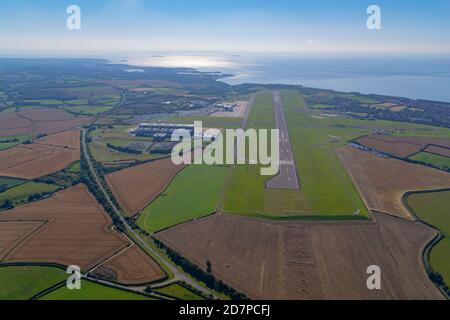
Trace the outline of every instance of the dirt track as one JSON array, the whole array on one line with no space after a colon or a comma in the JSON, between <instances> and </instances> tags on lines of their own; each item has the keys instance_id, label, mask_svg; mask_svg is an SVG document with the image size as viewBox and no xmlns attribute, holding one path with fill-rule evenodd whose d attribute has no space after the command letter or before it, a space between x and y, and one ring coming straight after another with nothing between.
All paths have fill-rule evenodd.
<instances>
[{"instance_id":1,"label":"dirt track","mask_svg":"<svg viewBox=\"0 0 450 320\"><path fill-rule=\"evenodd\" d=\"M349 173L370 210L384 212L412 219L412 217L408 210L402 205L402 196L404 192L429 189L443 188L450 187L450 174L437 170L395 159L389 159L378 156L369 152L365 152L348 146L335 150L341 162Z\"/></svg>"},{"instance_id":2,"label":"dirt track","mask_svg":"<svg viewBox=\"0 0 450 320\"><path fill-rule=\"evenodd\" d=\"M215 276L255 299L442 299L442 295L429 280L422 265L421 254L423 247L435 235L435 231L416 222L412 222L381 214L374 214L376 222L345 222L340 223L300 222L279 223L221 214L180 225L157 234L160 239L198 265L205 269L207 260L212 262L212 271ZM367 267L374 264L380 266L382 271L382 289L373 291L366 288Z\"/></svg>"},{"instance_id":3,"label":"dirt track","mask_svg":"<svg viewBox=\"0 0 450 320\"><path fill-rule=\"evenodd\" d=\"M107 184L123 209L128 216L133 216L138 213L162 193L177 173L185 167L184 165L175 165L170 158L158 160L146 163L129 168L110 174L105 177Z\"/></svg>"}]
</instances>

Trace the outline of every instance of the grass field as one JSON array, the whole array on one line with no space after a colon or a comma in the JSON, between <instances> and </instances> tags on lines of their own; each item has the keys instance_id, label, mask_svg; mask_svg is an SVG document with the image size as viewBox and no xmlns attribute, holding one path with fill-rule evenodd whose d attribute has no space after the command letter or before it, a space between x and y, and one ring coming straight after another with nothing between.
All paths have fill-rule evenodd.
<instances>
[{"instance_id":1,"label":"grass field","mask_svg":"<svg viewBox=\"0 0 450 320\"><path fill-rule=\"evenodd\" d=\"M0 150L4 150L15 146L22 143L24 141L29 139L31 137L27 136L11 136L7 137L0 137Z\"/></svg>"},{"instance_id":2,"label":"grass field","mask_svg":"<svg viewBox=\"0 0 450 320\"><path fill-rule=\"evenodd\" d=\"M215 211L220 192L223 185L228 168L223 166L195 165L190 165L178 174L169 186L166 191L162 194L146 208L143 211L138 220L138 225L143 229L151 232L155 232L179 223L210 214Z\"/></svg>"},{"instance_id":3,"label":"grass field","mask_svg":"<svg viewBox=\"0 0 450 320\"><path fill-rule=\"evenodd\" d=\"M409 159L422 162L427 163L440 168L450 168L450 159L449 157L441 156L439 155L426 152L420 152L416 154L415 154L409 158Z\"/></svg>"},{"instance_id":4,"label":"grass field","mask_svg":"<svg viewBox=\"0 0 450 320\"><path fill-rule=\"evenodd\" d=\"M86 98L82 99L78 99L68 100L65 102L70 105L74 105L78 106L87 105L88 103L88 99L84 99Z\"/></svg>"},{"instance_id":5,"label":"grass field","mask_svg":"<svg viewBox=\"0 0 450 320\"><path fill-rule=\"evenodd\" d=\"M159 289L156 289L155 292L161 293L173 297L177 298L181 300L191 300L189 301L198 300L204 300L204 298L196 294L177 283L164 287Z\"/></svg>"},{"instance_id":6,"label":"grass field","mask_svg":"<svg viewBox=\"0 0 450 320\"><path fill-rule=\"evenodd\" d=\"M117 121L116 119L108 117L104 117L97 119L94 123L94 125L112 125L116 123Z\"/></svg>"},{"instance_id":7,"label":"grass field","mask_svg":"<svg viewBox=\"0 0 450 320\"><path fill-rule=\"evenodd\" d=\"M107 145L102 143L94 142L89 144L90 149L92 154L95 159L100 162L121 161L128 161L137 160L141 161L159 158L161 155L145 153L141 154L130 154L112 150L106 146Z\"/></svg>"},{"instance_id":8,"label":"grass field","mask_svg":"<svg viewBox=\"0 0 450 320\"><path fill-rule=\"evenodd\" d=\"M77 174L78 172L79 174L81 169L80 165L80 162L78 161L69 166L69 168L67 168L67 172Z\"/></svg>"},{"instance_id":9,"label":"grass field","mask_svg":"<svg viewBox=\"0 0 450 320\"><path fill-rule=\"evenodd\" d=\"M108 111L112 109L112 107L110 106L76 106L74 107L70 107L64 108L66 111L73 112L85 115L94 115Z\"/></svg>"},{"instance_id":10,"label":"grass field","mask_svg":"<svg viewBox=\"0 0 450 320\"><path fill-rule=\"evenodd\" d=\"M56 106L64 104L64 102L60 100L54 99L42 99L40 100L24 100L25 103L33 104L37 104L43 106Z\"/></svg>"},{"instance_id":11,"label":"grass field","mask_svg":"<svg viewBox=\"0 0 450 320\"><path fill-rule=\"evenodd\" d=\"M296 90L282 90L281 93L292 146L301 185L301 191L291 190L265 190L265 182L272 177L260 177L258 165L239 165L232 168L222 206L225 212L258 216L262 215L273 218L322 218L333 219L367 217L368 212L349 176L334 152L336 148L344 146L350 140L363 135L372 133L374 129L386 129L397 135L405 135L439 137L450 137L450 129L415 124L386 121L373 121L361 120L339 117L315 117L305 105L301 95ZM274 121L271 92L265 92L257 96L248 120L248 127L259 128L271 128L275 126ZM353 215L359 211L359 216Z\"/></svg>"},{"instance_id":12,"label":"grass field","mask_svg":"<svg viewBox=\"0 0 450 320\"><path fill-rule=\"evenodd\" d=\"M450 210L450 191L445 191L443 192L419 193L410 195L407 199L408 204L420 218L434 226L442 232L444 239L442 240L432 249L430 258L433 269L441 274L444 278L447 284L450 285Z\"/></svg>"},{"instance_id":13,"label":"grass field","mask_svg":"<svg viewBox=\"0 0 450 320\"><path fill-rule=\"evenodd\" d=\"M314 109L323 109L334 108L334 106L333 105L321 104L315 104L310 106L309 107L309 108Z\"/></svg>"},{"instance_id":14,"label":"grass field","mask_svg":"<svg viewBox=\"0 0 450 320\"><path fill-rule=\"evenodd\" d=\"M141 295L105 286L86 280L82 280L81 285L81 290L70 290L65 286L57 289L40 298L40 300L151 300L151 298Z\"/></svg>"},{"instance_id":15,"label":"grass field","mask_svg":"<svg viewBox=\"0 0 450 320\"><path fill-rule=\"evenodd\" d=\"M141 141L152 141L152 138L142 137L135 137L127 132L129 129L136 126L129 126L117 125L112 128L99 128L89 133L93 140L89 145L92 154L95 159L100 162L119 161L137 160L141 161L153 159L161 157L160 155L146 153L140 154L133 154L115 151L107 147L107 144L110 143L116 146L125 146L132 142Z\"/></svg>"},{"instance_id":16,"label":"grass field","mask_svg":"<svg viewBox=\"0 0 450 320\"><path fill-rule=\"evenodd\" d=\"M305 109L304 103L298 93L293 91L283 91L282 96L292 144L302 190L283 190L265 189L265 182L271 178L259 175L259 167L254 165L234 166L225 197L224 210L228 212L255 215L263 215L275 217L285 217L301 215L346 215L350 216L359 209L363 215L367 215L367 211L361 201L351 181L342 167L333 151L336 145L326 146L327 141L332 140L323 129L313 130L308 124L309 118L300 112ZM258 128L275 128L272 101L272 92L267 92L257 96L248 121L248 126Z\"/></svg>"},{"instance_id":17,"label":"grass field","mask_svg":"<svg viewBox=\"0 0 450 320\"><path fill-rule=\"evenodd\" d=\"M28 197L33 194L45 192L52 192L56 191L59 187L57 186L48 184L31 182L25 183L12 188L0 194L0 204L7 200L11 200L13 203L18 204L26 201Z\"/></svg>"},{"instance_id":18,"label":"grass field","mask_svg":"<svg viewBox=\"0 0 450 320\"><path fill-rule=\"evenodd\" d=\"M218 129L227 128L239 128L241 124L242 120L241 118L221 117L199 116L192 116L190 117L173 117L162 119L161 122L168 123L175 123L192 124L196 121L203 121L203 128L220 128Z\"/></svg>"},{"instance_id":19,"label":"grass field","mask_svg":"<svg viewBox=\"0 0 450 320\"><path fill-rule=\"evenodd\" d=\"M17 186L22 184L26 182L25 180L18 179L6 177L0 177L0 186L3 185L4 185L6 189L9 189Z\"/></svg>"},{"instance_id":20,"label":"grass field","mask_svg":"<svg viewBox=\"0 0 450 320\"><path fill-rule=\"evenodd\" d=\"M38 293L66 279L66 274L64 270L52 267L30 266L8 266L6 267L0 267L0 300L25 300L29 299Z\"/></svg>"}]
</instances>

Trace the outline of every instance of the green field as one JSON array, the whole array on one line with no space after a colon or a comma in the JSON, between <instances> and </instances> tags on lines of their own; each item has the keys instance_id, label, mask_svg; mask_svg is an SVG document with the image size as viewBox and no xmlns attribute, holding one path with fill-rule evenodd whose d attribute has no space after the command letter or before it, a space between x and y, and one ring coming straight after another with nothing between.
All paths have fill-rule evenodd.
<instances>
[{"instance_id":1,"label":"green field","mask_svg":"<svg viewBox=\"0 0 450 320\"><path fill-rule=\"evenodd\" d=\"M29 140L30 137L25 135L26 136L14 136L4 137L0 137L0 150L4 150L15 146L20 144L24 141Z\"/></svg>"},{"instance_id":2,"label":"green field","mask_svg":"<svg viewBox=\"0 0 450 320\"><path fill-rule=\"evenodd\" d=\"M117 121L116 119L109 117L104 117L100 118L99 117L96 121L95 119L94 125L112 125L116 123Z\"/></svg>"},{"instance_id":3,"label":"green field","mask_svg":"<svg viewBox=\"0 0 450 320\"><path fill-rule=\"evenodd\" d=\"M436 154L425 152L419 152L419 153L413 155L413 156L409 157L409 159L433 165L433 166L444 169L446 168L450 168L450 159L449 157L441 156Z\"/></svg>"},{"instance_id":4,"label":"green field","mask_svg":"<svg viewBox=\"0 0 450 320\"><path fill-rule=\"evenodd\" d=\"M28 182L23 184L22 184L12 188L0 194L0 204L7 200L11 200L13 203L18 204L25 202L30 195L38 193L48 192L52 192L56 191L59 187L55 185L46 184L42 183Z\"/></svg>"},{"instance_id":5,"label":"green field","mask_svg":"<svg viewBox=\"0 0 450 320\"><path fill-rule=\"evenodd\" d=\"M155 290L155 292L164 294L182 300L188 300L192 301L195 300L204 300L204 298L196 294L177 283L164 287Z\"/></svg>"},{"instance_id":6,"label":"green field","mask_svg":"<svg viewBox=\"0 0 450 320\"><path fill-rule=\"evenodd\" d=\"M309 108L314 109L323 109L334 108L334 106L333 105L321 104L315 104L310 106L309 107Z\"/></svg>"},{"instance_id":7,"label":"green field","mask_svg":"<svg viewBox=\"0 0 450 320\"><path fill-rule=\"evenodd\" d=\"M4 186L5 189L9 189L17 186L22 184L26 182L25 180L18 179L6 177L0 177L0 186Z\"/></svg>"},{"instance_id":8,"label":"green field","mask_svg":"<svg viewBox=\"0 0 450 320\"><path fill-rule=\"evenodd\" d=\"M40 298L40 300L153 300L146 296L141 295L134 293L105 286L85 280L82 280L80 290L70 290L65 286L64 286L53 291Z\"/></svg>"},{"instance_id":9,"label":"green field","mask_svg":"<svg viewBox=\"0 0 450 320\"><path fill-rule=\"evenodd\" d=\"M161 155L145 153L137 154L126 153L113 150L107 147L107 144L110 143L116 146L125 146L132 142L141 141L152 141L152 138L142 137L135 137L127 132L127 131L135 126L129 126L117 125L112 128L100 128L93 130L90 134L93 140L89 145L93 157L99 162L122 161L129 161L136 160L141 161L153 159L161 157Z\"/></svg>"},{"instance_id":10,"label":"green field","mask_svg":"<svg viewBox=\"0 0 450 320\"><path fill-rule=\"evenodd\" d=\"M232 170L225 195L223 206L223 210L227 212L251 215L262 215L276 217L295 216L301 214L307 214L313 212L309 201L304 192L296 190L284 190L266 189L264 184L273 177L260 175L260 165L236 165ZM272 102L272 92L268 91L257 95L247 123L249 128L275 128L275 119ZM293 103L299 103L303 106L303 100L297 100ZM287 109L286 101L284 101L286 111Z\"/></svg>"},{"instance_id":11,"label":"green field","mask_svg":"<svg viewBox=\"0 0 450 320\"><path fill-rule=\"evenodd\" d=\"M0 267L0 300L26 300L31 298L38 293L66 279L66 274L64 270L58 268L35 266L8 266L6 267Z\"/></svg>"},{"instance_id":12,"label":"green field","mask_svg":"<svg viewBox=\"0 0 450 320\"><path fill-rule=\"evenodd\" d=\"M37 104L41 106L56 106L63 105L64 103L63 101L55 99L43 99L41 100L24 100L25 103L30 104Z\"/></svg>"},{"instance_id":13,"label":"green field","mask_svg":"<svg viewBox=\"0 0 450 320\"><path fill-rule=\"evenodd\" d=\"M314 214L319 215L351 215L359 209L363 215L367 215L367 211L347 175L334 154L332 147L327 147L322 139L323 129L313 131L307 123L309 118L300 112L305 109L304 103L298 93L293 91L282 91L282 97L290 132L291 140L302 187L302 190L283 190L265 189L265 183L273 177L261 176L259 172L259 166L251 165L235 166L232 171L225 197L224 210L228 212L253 215L263 215L275 217L282 217ZM272 92L266 92L257 96L248 121L248 126L255 128L275 128L275 123L272 102ZM311 147L313 152L306 150L309 144L320 148ZM331 140L325 133L326 141Z\"/></svg>"},{"instance_id":14,"label":"green field","mask_svg":"<svg viewBox=\"0 0 450 320\"><path fill-rule=\"evenodd\" d=\"M78 105L76 106L87 105L88 103L88 99L84 99L86 98L82 99L78 99L68 100L65 102L70 105Z\"/></svg>"},{"instance_id":15,"label":"green field","mask_svg":"<svg viewBox=\"0 0 450 320\"><path fill-rule=\"evenodd\" d=\"M144 209L138 220L138 225L143 229L151 232L155 232L179 223L214 213L228 168L223 166L197 165L190 165L178 174L164 193Z\"/></svg>"},{"instance_id":16,"label":"green field","mask_svg":"<svg viewBox=\"0 0 450 320\"><path fill-rule=\"evenodd\" d=\"M408 204L420 218L439 229L445 237L432 249L430 258L433 269L441 274L448 285L450 285L450 210L450 191L444 191L442 192L418 193L410 195L407 199Z\"/></svg>"},{"instance_id":17,"label":"green field","mask_svg":"<svg viewBox=\"0 0 450 320\"><path fill-rule=\"evenodd\" d=\"M78 161L74 163L67 168L67 172L75 174L80 173L81 168L80 166L80 162Z\"/></svg>"},{"instance_id":18,"label":"green field","mask_svg":"<svg viewBox=\"0 0 450 320\"><path fill-rule=\"evenodd\" d=\"M192 116L188 117L174 117L166 118L161 120L162 123L173 123L192 124L196 121L202 121L203 128L217 128L221 129L224 128L238 128L241 126L242 118L221 117L201 116Z\"/></svg>"},{"instance_id":19,"label":"green field","mask_svg":"<svg viewBox=\"0 0 450 320\"><path fill-rule=\"evenodd\" d=\"M112 107L110 106L75 106L71 107L63 108L67 111L77 113L84 115L94 115L108 111L112 109Z\"/></svg>"},{"instance_id":20,"label":"green field","mask_svg":"<svg viewBox=\"0 0 450 320\"><path fill-rule=\"evenodd\" d=\"M121 161L133 161L135 160L142 161L159 158L161 157L161 155L155 154L144 153L140 154L133 154L116 151L111 149L106 146L106 141L100 142L102 143L96 142L90 143L89 145L92 155L96 160L100 162Z\"/></svg>"}]
</instances>

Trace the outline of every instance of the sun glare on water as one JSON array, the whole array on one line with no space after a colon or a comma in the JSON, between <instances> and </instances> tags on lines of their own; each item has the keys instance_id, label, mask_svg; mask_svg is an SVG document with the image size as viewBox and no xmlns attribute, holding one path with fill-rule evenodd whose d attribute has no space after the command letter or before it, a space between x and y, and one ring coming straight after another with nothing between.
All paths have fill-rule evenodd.
<instances>
[{"instance_id":1,"label":"sun glare on water","mask_svg":"<svg viewBox=\"0 0 450 320\"><path fill-rule=\"evenodd\" d=\"M170 56L156 56L143 58L133 59L128 60L128 63L138 65L160 67L184 68L207 69L219 68L222 69L229 69L237 66L236 63L226 59L222 57L204 56L182 55L172 55Z\"/></svg>"}]
</instances>

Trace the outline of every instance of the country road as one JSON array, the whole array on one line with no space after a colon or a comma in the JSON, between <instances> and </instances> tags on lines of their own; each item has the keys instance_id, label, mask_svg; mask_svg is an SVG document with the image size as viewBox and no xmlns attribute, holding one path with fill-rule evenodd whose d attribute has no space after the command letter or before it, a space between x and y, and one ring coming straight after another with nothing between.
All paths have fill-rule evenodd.
<instances>
[{"instance_id":1,"label":"country road","mask_svg":"<svg viewBox=\"0 0 450 320\"><path fill-rule=\"evenodd\" d=\"M150 252L166 267L174 274L174 278L184 282L207 295L212 295L217 298L211 291L194 281L183 273L170 261L156 250L150 246L141 238L139 234L134 231L127 222L118 209L112 201L103 186L95 170L89 155L87 151L86 138L86 132L84 128L82 131L82 147L83 153L88 165L89 169L94 177L98 186L104 195L107 201L111 207L118 216L126 229L132 236L136 242Z\"/></svg>"}]
</instances>

